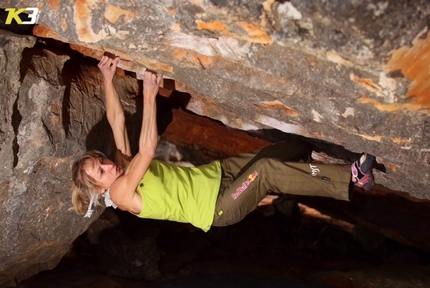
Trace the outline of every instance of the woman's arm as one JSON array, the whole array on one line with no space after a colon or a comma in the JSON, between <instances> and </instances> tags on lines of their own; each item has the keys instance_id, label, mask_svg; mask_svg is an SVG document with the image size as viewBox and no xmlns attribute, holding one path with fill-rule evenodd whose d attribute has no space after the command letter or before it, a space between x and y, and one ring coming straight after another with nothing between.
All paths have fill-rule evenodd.
<instances>
[{"instance_id":1,"label":"woman's arm","mask_svg":"<svg viewBox=\"0 0 430 288\"><path fill-rule=\"evenodd\" d=\"M142 125L139 140L139 153L133 158L124 175L114 183L113 192L111 189L111 195L113 200L120 209L129 211L135 213L140 213L141 210L142 200L139 194L135 193L136 188L146 172L154 156L158 142L158 134L156 120L156 98L162 78L162 74L156 74L150 71L145 71L144 76L144 89L143 114Z\"/></svg>"},{"instance_id":2,"label":"woman's arm","mask_svg":"<svg viewBox=\"0 0 430 288\"><path fill-rule=\"evenodd\" d=\"M106 103L106 111L107 119L112 130L117 151L115 157L115 163L121 166L126 166L131 158L131 151L125 123L125 117L123 107L120 99L113 83L113 77L115 74L118 63L120 59L117 57L113 59L107 56L103 56L98 66L103 76L105 93Z\"/></svg>"}]
</instances>

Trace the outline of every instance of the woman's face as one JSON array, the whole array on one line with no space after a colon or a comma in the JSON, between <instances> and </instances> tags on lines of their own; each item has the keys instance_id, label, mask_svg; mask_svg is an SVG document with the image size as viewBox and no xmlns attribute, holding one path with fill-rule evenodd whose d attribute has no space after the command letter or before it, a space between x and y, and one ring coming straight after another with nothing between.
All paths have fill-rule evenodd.
<instances>
[{"instance_id":1,"label":"woman's face","mask_svg":"<svg viewBox=\"0 0 430 288\"><path fill-rule=\"evenodd\" d=\"M99 193L103 193L107 189L109 189L114 181L120 176L124 175L124 169L114 163L110 160L105 158L99 158L84 165L83 168L87 174L89 176L95 180L99 185L101 189L100 189Z\"/></svg>"}]
</instances>

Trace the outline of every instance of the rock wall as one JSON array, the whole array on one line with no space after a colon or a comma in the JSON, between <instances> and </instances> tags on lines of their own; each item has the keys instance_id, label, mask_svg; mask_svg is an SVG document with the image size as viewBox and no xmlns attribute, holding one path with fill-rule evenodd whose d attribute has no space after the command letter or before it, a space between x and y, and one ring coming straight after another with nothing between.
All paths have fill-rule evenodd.
<instances>
[{"instance_id":1,"label":"rock wall","mask_svg":"<svg viewBox=\"0 0 430 288\"><path fill-rule=\"evenodd\" d=\"M21 36L0 30L1 55L0 64L2 75L0 79L0 90L3 96L0 100L2 114L0 148L2 163L2 173L0 177L0 197L1 203L0 216L3 220L0 224L0 284L22 280L42 270L54 268L69 249L70 244L80 235L104 209L99 209L94 218L89 220L75 214L71 202L71 166L74 160L88 148L102 150L108 154L113 151L113 143L109 128L103 122L104 105L100 89L101 81L96 65L85 65L84 57L76 58L76 53L61 48L49 50L35 46L36 38L31 36ZM137 81L129 76L117 86L122 95L137 94Z\"/></svg>"},{"instance_id":2,"label":"rock wall","mask_svg":"<svg viewBox=\"0 0 430 288\"><path fill-rule=\"evenodd\" d=\"M354 152L367 151L376 155L389 167L388 175L378 175L378 181L393 190L406 192L415 198L428 199L430 150L428 45L429 44L427 17L430 8L426 0L406 1L377 1L373 0L353 1L228 1L142 1L138 4L134 1L78 1L71 4L65 1L10 1L12 7L38 7L40 11L39 21L33 32L37 36L57 39L71 44L82 53L98 59L105 50L124 58L123 69L134 71L146 67L160 72L176 80L177 88L193 95L187 107L190 111L219 120L231 127L246 130L274 129L338 144Z\"/></svg>"},{"instance_id":3,"label":"rock wall","mask_svg":"<svg viewBox=\"0 0 430 288\"><path fill-rule=\"evenodd\" d=\"M104 149L109 155L113 150L109 131L103 123L103 101L100 78L94 65L105 51L118 55L122 58L121 67L134 73L144 67L161 72L172 79L174 89L191 94L186 109L222 122L228 126L263 136L267 133L279 131L339 145L353 152L369 151L387 165L387 174L376 173L376 180L394 193L425 200L429 200L430 130L429 40L427 18L430 9L425 0L407 1L256 1L173 1L85 1L28 1L0 2L0 7L38 7L40 11L39 21L32 31L42 44L50 42L49 37L64 42L52 50L33 48L37 38L1 32L0 85L1 96L0 147L3 170L0 180L1 217L0 266L0 283L23 279L39 271L54 267L66 252L71 242L88 227L91 221L77 216L70 208L70 169L72 160L86 149ZM132 122L140 123L133 99L139 92L139 84L127 73L121 71L116 79L119 92L125 102ZM138 125L132 125L131 135L136 135Z\"/></svg>"},{"instance_id":4,"label":"rock wall","mask_svg":"<svg viewBox=\"0 0 430 288\"><path fill-rule=\"evenodd\" d=\"M21 62L26 47L32 47L36 41L35 37L19 36L2 31L0 35L2 76L0 89L2 93L1 102L2 111L1 144L2 169L0 195L2 206L0 213L3 220L1 224L0 277L2 283L11 279L29 276L43 269L53 268L59 261L67 248L67 242L60 244L64 238L73 237L78 235L71 236L69 229L74 226L84 228L81 223L77 224L75 218L65 226L57 227L63 222L59 221L70 206L70 195L64 188L69 168L70 157L55 157L56 153L64 156L64 151L53 145L64 141L64 133L55 126L61 125L60 117L61 111L54 110L56 103L61 103L65 86L60 84L57 73L51 74L57 65L61 68L67 57L50 57L53 62L37 63L46 69L39 71L45 79L36 76L36 71ZM65 233L57 234L59 228ZM54 111L46 113L50 108Z\"/></svg>"}]
</instances>

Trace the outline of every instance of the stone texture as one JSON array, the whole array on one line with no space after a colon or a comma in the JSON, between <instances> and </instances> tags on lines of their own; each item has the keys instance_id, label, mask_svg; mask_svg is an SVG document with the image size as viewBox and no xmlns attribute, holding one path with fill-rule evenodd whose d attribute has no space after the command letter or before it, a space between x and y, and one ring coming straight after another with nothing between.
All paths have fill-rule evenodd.
<instances>
[{"instance_id":1,"label":"stone texture","mask_svg":"<svg viewBox=\"0 0 430 288\"><path fill-rule=\"evenodd\" d=\"M84 219L73 211L71 200L71 165L86 149L98 149L109 155L114 152L112 134L104 116L104 107L101 75L95 64L79 55L60 43L38 42L31 36L20 36L2 30L0 34L2 72L0 91L9 96L0 99L3 117L1 124L1 147L3 171L0 184L0 196L1 202L0 217L5 220L1 223L0 260L0 285L6 284L11 285L41 271L54 268L69 249L72 242L105 210L99 208L91 219ZM123 96L127 112L131 139L136 139L141 121L141 114L136 113L136 101L141 107L142 99L133 100L139 93L138 80L121 72L115 79L119 93ZM50 45L51 50L44 49Z\"/></svg>"},{"instance_id":2,"label":"stone texture","mask_svg":"<svg viewBox=\"0 0 430 288\"><path fill-rule=\"evenodd\" d=\"M54 268L68 250L71 242L88 228L90 221L77 216L71 209L70 183L70 170L74 156L84 151L89 127L94 127L99 118L91 113L84 121L78 122L84 117L72 113L68 103L78 102L87 107L91 107L88 102L92 98L86 97L79 100L70 95L83 96L73 90L86 87L73 86L71 77L69 73L78 74L77 65L70 67L70 56L58 51L54 52L38 48L24 49L33 46L36 41L34 37L14 35L3 31L0 35L2 76L0 89L5 96L0 99L2 108L1 137L2 168L0 196L2 207L0 214L2 219L1 228L0 255L1 259L0 278L2 283L24 279L42 270ZM79 74L84 77L85 71Z\"/></svg>"},{"instance_id":3,"label":"stone texture","mask_svg":"<svg viewBox=\"0 0 430 288\"><path fill-rule=\"evenodd\" d=\"M429 121L428 42L426 16L430 8L425 0L407 1L287 1L176 1L142 1L137 7L134 1L111 1L107 2L79 1L70 6L68 2L61 1L49 2L44 5L37 1L12 1L12 6L36 6L41 9L39 23L34 30L35 35L52 38L72 44L76 49L98 59L105 50L124 58L123 67L131 71L139 71L143 66L160 72L176 80L178 89L193 95L187 106L189 110L221 121L228 126L248 131L266 129L273 129L338 144L354 152L366 151L374 154L388 166L388 174L378 176L378 181L393 190L406 192L417 198L428 199L430 146Z\"/></svg>"},{"instance_id":4,"label":"stone texture","mask_svg":"<svg viewBox=\"0 0 430 288\"><path fill-rule=\"evenodd\" d=\"M41 270L54 268L69 247L70 242L86 229L89 222L77 217L70 210L70 171L73 147L79 152L79 146L66 144L61 115L61 109L65 87L59 72L69 57L65 55L57 55L52 52L42 50L33 55L29 56L24 48L33 46L36 40L34 37L24 37L2 32L0 36L2 47L1 68L2 66L1 89L4 96L0 100L3 114L1 147L3 171L1 176L0 195L2 206L0 213L2 219L1 228L0 255L1 259L0 278L2 283L15 279L23 279Z\"/></svg>"},{"instance_id":5,"label":"stone texture","mask_svg":"<svg viewBox=\"0 0 430 288\"><path fill-rule=\"evenodd\" d=\"M161 72L171 79L172 88L189 96L181 106L193 112L219 121L232 128L251 132L266 141L280 141L288 133L343 147L351 153L365 151L375 154L387 166L387 174L377 173L376 180L394 193L414 199L429 200L430 130L429 40L427 18L430 9L426 0L398 1L268 1L181 1L177 0L149 1L78 1L74 2L25 0L1 2L0 7L40 7L39 23L33 29L34 35L40 37L38 47L30 49L36 41L35 37L12 35L5 31L0 32L1 59L0 91L8 97L1 97L0 150L3 170L0 179L1 218L0 265L0 284L23 279L39 271L54 267L66 252L71 242L89 226L91 221L75 215L70 204L70 166L73 159L86 149L99 149L109 154L113 153L113 142L105 120L100 76L94 64L105 51L121 56L122 69L114 80L127 110L131 139L135 139L139 130L141 99L132 100L139 94L140 84L128 74L139 71L144 67ZM53 44L48 38L59 40L55 48L48 50L39 47ZM419 243L428 236L418 233L410 243ZM385 233L400 238L405 237L390 230ZM221 155L227 151L216 151L212 155ZM374 225L379 219L369 219Z\"/></svg>"}]
</instances>

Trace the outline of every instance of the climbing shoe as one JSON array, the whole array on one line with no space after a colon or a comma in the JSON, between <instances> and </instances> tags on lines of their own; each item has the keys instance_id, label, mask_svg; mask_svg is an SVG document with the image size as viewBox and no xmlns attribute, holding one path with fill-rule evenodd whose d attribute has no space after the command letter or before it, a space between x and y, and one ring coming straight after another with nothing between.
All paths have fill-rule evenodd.
<instances>
[{"instance_id":1,"label":"climbing shoe","mask_svg":"<svg viewBox=\"0 0 430 288\"><path fill-rule=\"evenodd\" d=\"M353 179L355 185L362 188L366 190L372 190L374 181L374 177L372 171L375 165L376 161L375 156L365 153L363 153L360 158L352 163L351 168Z\"/></svg>"}]
</instances>

